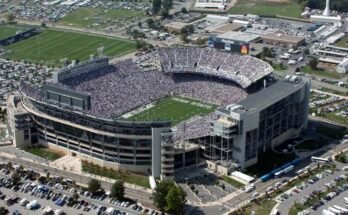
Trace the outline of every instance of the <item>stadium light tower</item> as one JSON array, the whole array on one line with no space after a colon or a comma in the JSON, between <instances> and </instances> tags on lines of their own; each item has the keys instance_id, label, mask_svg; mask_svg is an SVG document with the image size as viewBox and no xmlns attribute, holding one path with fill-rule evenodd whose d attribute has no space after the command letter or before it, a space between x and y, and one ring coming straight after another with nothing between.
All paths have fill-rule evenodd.
<instances>
[{"instance_id":1,"label":"stadium light tower","mask_svg":"<svg viewBox=\"0 0 348 215\"><path fill-rule=\"evenodd\" d=\"M326 5L325 9L323 13L324 16L330 16L330 0L326 0Z\"/></svg>"},{"instance_id":2,"label":"stadium light tower","mask_svg":"<svg viewBox=\"0 0 348 215\"><path fill-rule=\"evenodd\" d=\"M100 58L101 57L103 56L104 47L102 46L98 48L97 47L97 51Z\"/></svg>"}]
</instances>

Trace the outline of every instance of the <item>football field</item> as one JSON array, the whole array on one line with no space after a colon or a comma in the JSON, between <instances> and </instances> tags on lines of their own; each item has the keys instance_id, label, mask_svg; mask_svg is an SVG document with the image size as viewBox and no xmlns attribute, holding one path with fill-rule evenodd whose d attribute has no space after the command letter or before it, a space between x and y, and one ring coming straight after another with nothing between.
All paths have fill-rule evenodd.
<instances>
[{"instance_id":1,"label":"football field","mask_svg":"<svg viewBox=\"0 0 348 215\"><path fill-rule=\"evenodd\" d=\"M178 97L168 97L158 101L152 107L134 115L129 118L130 120L141 121L145 121L168 120L172 121L173 125L177 124L182 121L186 120L194 116L202 115L206 115L212 112L216 109L215 105L203 103L202 102L186 98Z\"/></svg>"},{"instance_id":2,"label":"football field","mask_svg":"<svg viewBox=\"0 0 348 215\"><path fill-rule=\"evenodd\" d=\"M8 58L18 60L25 60L30 62L41 63L49 65L55 65L59 64L59 59L66 58L69 60L87 60L91 54L97 56L97 48L103 46L104 48L104 55L109 56L119 56L134 51L136 48L136 43L132 41L121 39L78 33L53 30L44 30L42 33L28 39L18 42L6 47L9 52L6 56Z\"/></svg>"},{"instance_id":3,"label":"football field","mask_svg":"<svg viewBox=\"0 0 348 215\"><path fill-rule=\"evenodd\" d=\"M25 28L20 26L10 25L0 25L0 40L5 39L16 34L16 32L22 32L27 29Z\"/></svg>"}]
</instances>

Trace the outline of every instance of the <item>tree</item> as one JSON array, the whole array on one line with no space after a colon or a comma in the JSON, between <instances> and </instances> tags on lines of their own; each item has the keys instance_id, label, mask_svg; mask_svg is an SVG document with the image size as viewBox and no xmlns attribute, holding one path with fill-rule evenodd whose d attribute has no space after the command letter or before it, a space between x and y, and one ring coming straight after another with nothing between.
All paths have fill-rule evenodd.
<instances>
[{"instance_id":1,"label":"tree","mask_svg":"<svg viewBox=\"0 0 348 215\"><path fill-rule=\"evenodd\" d=\"M187 9L185 8L187 7L182 7L181 9L181 13L188 13Z\"/></svg>"},{"instance_id":2,"label":"tree","mask_svg":"<svg viewBox=\"0 0 348 215\"><path fill-rule=\"evenodd\" d=\"M88 191L92 193L93 194L95 194L101 187L100 181L99 181L95 179L91 179L88 184Z\"/></svg>"},{"instance_id":3,"label":"tree","mask_svg":"<svg viewBox=\"0 0 348 215\"><path fill-rule=\"evenodd\" d=\"M182 214L183 212L186 200L185 201L186 195L186 194L184 190L180 187L172 186L166 196L167 205L166 207L166 211L170 212L177 215Z\"/></svg>"},{"instance_id":4,"label":"tree","mask_svg":"<svg viewBox=\"0 0 348 215\"><path fill-rule=\"evenodd\" d=\"M15 19L15 15L13 13L9 13L6 18L8 23L12 23Z\"/></svg>"},{"instance_id":5,"label":"tree","mask_svg":"<svg viewBox=\"0 0 348 215\"><path fill-rule=\"evenodd\" d=\"M152 29L155 23L153 19L151 18L150 18L146 20L146 24L147 22L148 27Z\"/></svg>"},{"instance_id":6,"label":"tree","mask_svg":"<svg viewBox=\"0 0 348 215\"><path fill-rule=\"evenodd\" d=\"M313 58L309 61L309 65L312 69L316 69L318 64L318 59L317 58Z\"/></svg>"},{"instance_id":7,"label":"tree","mask_svg":"<svg viewBox=\"0 0 348 215\"><path fill-rule=\"evenodd\" d=\"M116 180L114 184L112 185L111 190L111 196L114 198L119 199L123 199L124 197L125 191L124 182L121 180Z\"/></svg>"},{"instance_id":8,"label":"tree","mask_svg":"<svg viewBox=\"0 0 348 215\"><path fill-rule=\"evenodd\" d=\"M154 202L155 206L162 210L164 210L167 205L166 197L171 187L175 186L175 184L171 181L165 180L158 183L152 195L152 198Z\"/></svg>"},{"instance_id":9,"label":"tree","mask_svg":"<svg viewBox=\"0 0 348 215\"><path fill-rule=\"evenodd\" d=\"M12 174L11 178L14 184L16 185L20 182L21 178L21 177L18 171L16 171L13 173Z\"/></svg>"},{"instance_id":10,"label":"tree","mask_svg":"<svg viewBox=\"0 0 348 215\"><path fill-rule=\"evenodd\" d=\"M296 74L298 72L300 72L300 68L298 67L297 66L295 70Z\"/></svg>"},{"instance_id":11,"label":"tree","mask_svg":"<svg viewBox=\"0 0 348 215\"><path fill-rule=\"evenodd\" d=\"M267 57L272 57L272 53L270 49L267 47L263 47L262 53L261 54L261 58L264 59Z\"/></svg>"},{"instance_id":12,"label":"tree","mask_svg":"<svg viewBox=\"0 0 348 215\"><path fill-rule=\"evenodd\" d=\"M74 193L72 197L76 202L79 198L80 197L79 194L75 193Z\"/></svg>"},{"instance_id":13,"label":"tree","mask_svg":"<svg viewBox=\"0 0 348 215\"><path fill-rule=\"evenodd\" d=\"M9 210L8 209L4 207L0 207L0 215L5 215L9 214Z\"/></svg>"},{"instance_id":14,"label":"tree","mask_svg":"<svg viewBox=\"0 0 348 215\"><path fill-rule=\"evenodd\" d=\"M169 17L169 14L168 9L164 8L163 7L160 11L160 16L164 19Z\"/></svg>"},{"instance_id":15,"label":"tree","mask_svg":"<svg viewBox=\"0 0 348 215\"><path fill-rule=\"evenodd\" d=\"M307 49L304 49L304 53L305 55L309 55L309 49L305 48Z\"/></svg>"},{"instance_id":16,"label":"tree","mask_svg":"<svg viewBox=\"0 0 348 215\"><path fill-rule=\"evenodd\" d=\"M166 10L168 11L172 8L173 2L172 0L162 0L162 7Z\"/></svg>"},{"instance_id":17,"label":"tree","mask_svg":"<svg viewBox=\"0 0 348 215\"><path fill-rule=\"evenodd\" d=\"M152 10L154 14L156 14L160 11L161 7L161 0L153 0L152 5Z\"/></svg>"}]
</instances>

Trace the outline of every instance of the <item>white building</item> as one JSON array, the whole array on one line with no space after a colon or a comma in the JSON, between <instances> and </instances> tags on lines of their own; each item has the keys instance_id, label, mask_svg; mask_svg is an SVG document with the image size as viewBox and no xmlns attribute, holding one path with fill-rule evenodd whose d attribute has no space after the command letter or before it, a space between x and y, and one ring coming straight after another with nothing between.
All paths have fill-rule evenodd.
<instances>
[{"instance_id":1,"label":"white building","mask_svg":"<svg viewBox=\"0 0 348 215\"><path fill-rule=\"evenodd\" d=\"M348 58L346 58L336 67L336 71L340 73L347 73L348 69Z\"/></svg>"}]
</instances>

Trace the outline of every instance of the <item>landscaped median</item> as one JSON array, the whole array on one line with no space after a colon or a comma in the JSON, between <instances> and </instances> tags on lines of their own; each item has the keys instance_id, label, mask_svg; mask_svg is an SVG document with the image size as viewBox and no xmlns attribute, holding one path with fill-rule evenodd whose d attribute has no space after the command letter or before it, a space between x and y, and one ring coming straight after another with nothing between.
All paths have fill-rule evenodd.
<instances>
[{"instance_id":1,"label":"landscaped median","mask_svg":"<svg viewBox=\"0 0 348 215\"><path fill-rule=\"evenodd\" d=\"M141 175L133 173L117 171L103 167L97 165L86 161L82 161L82 171L86 173L97 175L117 180L120 179L127 183L132 184L150 189L149 178L146 176Z\"/></svg>"},{"instance_id":2,"label":"landscaped median","mask_svg":"<svg viewBox=\"0 0 348 215\"><path fill-rule=\"evenodd\" d=\"M58 159L64 156L64 153L48 148L43 147L40 146L36 147L27 147L22 149L27 152L35 155L50 161L53 161Z\"/></svg>"},{"instance_id":3,"label":"landscaped median","mask_svg":"<svg viewBox=\"0 0 348 215\"><path fill-rule=\"evenodd\" d=\"M245 185L238 181L228 176L224 176L226 175L222 176L221 175L221 180L223 180L228 183L232 185L233 187L237 188L241 188L245 186Z\"/></svg>"}]
</instances>

